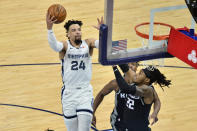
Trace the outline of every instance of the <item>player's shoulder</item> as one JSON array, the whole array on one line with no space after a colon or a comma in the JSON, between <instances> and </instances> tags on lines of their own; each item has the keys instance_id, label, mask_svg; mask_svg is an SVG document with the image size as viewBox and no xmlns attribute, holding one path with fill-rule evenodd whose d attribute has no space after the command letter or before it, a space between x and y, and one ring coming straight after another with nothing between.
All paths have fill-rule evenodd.
<instances>
[{"instance_id":1,"label":"player's shoulder","mask_svg":"<svg viewBox=\"0 0 197 131\"><path fill-rule=\"evenodd\" d=\"M153 93L154 90L152 86L144 85L142 85L141 88L143 91L149 94L149 93Z\"/></svg>"},{"instance_id":2,"label":"player's shoulder","mask_svg":"<svg viewBox=\"0 0 197 131\"><path fill-rule=\"evenodd\" d=\"M85 39L84 41L89 45L90 45L91 41L90 39Z\"/></svg>"},{"instance_id":3,"label":"player's shoulder","mask_svg":"<svg viewBox=\"0 0 197 131\"><path fill-rule=\"evenodd\" d=\"M93 44L94 43L96 39L94 38L87 38L89 39L85 39L85 42L89 45Z\"/></svg>"},{"instance_id":4,"label":"player's shoulder","mask_svg":"<svg viewBox=\"0 0 197 131\"><path fill-rule=\"evenodd\" d=\"M68 43L65 39L64 41L60 41L62 42L64 46L64 50L66 51L68 47Z\"/></svg>"},{"instance_id":5,"label":"player's shoulder","mask_svg":"<svg viewBox=\"0 0 197 131\"><path fill-rule=\"evenodd\" d=\"M68 44L67 40L65 40L60 42L64 43L62 44Z\"/></svg>"}]
</instances>

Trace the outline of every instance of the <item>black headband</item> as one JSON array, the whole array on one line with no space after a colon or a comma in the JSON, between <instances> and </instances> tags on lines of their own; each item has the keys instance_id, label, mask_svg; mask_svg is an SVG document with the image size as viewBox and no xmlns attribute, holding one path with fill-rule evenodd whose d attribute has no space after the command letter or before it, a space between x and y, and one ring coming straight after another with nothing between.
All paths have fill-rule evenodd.
<instances>
[{"instance_id":1,"label":"black headband","mask_svg":"<svg viewBox=\"0 0 197 131\"><path fill-rule=\"evenodd\" d=\"M150 79L152 78L151 72L149 70L145 68L146 69L142 69L146 76L147 77Z\"/></svg>"},{"instance_id":2,"label":"black headband","mask_svg":"<svg viewBox=\"0 0 197 131\"><path fill-rule=\"evenodd\" d=\"M156 70L157 69L153 66L149 66L144 69L142 69L146 76L147 77L150 79L150 84L151 84L156 81L156 79L154 75L154 74Z\"/></svg>"}]
</instances>

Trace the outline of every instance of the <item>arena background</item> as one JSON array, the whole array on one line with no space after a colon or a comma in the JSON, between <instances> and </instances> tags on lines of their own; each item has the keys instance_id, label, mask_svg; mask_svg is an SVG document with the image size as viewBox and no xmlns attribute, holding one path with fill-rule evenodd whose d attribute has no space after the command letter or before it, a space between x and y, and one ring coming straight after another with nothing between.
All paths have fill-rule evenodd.
<instances>
[{"instance_id":1,"label":"arena background","mask_svg":"<svg viewBox=\"0 0 197 131\"><path fill-rule=\"evenodd\" d=\"M58 53L56 53L49 47L47 39L47 32L45 18L47 9L51 4L58 3L63 5L66 9L68 14L66 20L73 19L82 20L84 24L82 28L83 35L83 39L88 38L98 38L98 31L91 26L97 24L97 17L104 16L104 0L36 0L32 1L24 0L0 0L0 7L0 77L0 131L43 131L48 128L57 131L62 131L66 130L63 119L60 115L62 113L61 102L61 69L60 62L58 58ZM197 127L196 123L197 119L197 101L196 97L197 91L197 71L176 58L165 59L165 65L170 67L159 68L167 77L172 80L172 85L169 89L164 87L164 93L159 86L155 88L161 100L162 105L159 115L159 121L151 127L153 131L195 131ZM136 35L134 29L134 25L150 20L150 9L162 7L181 5L185 4L185 0L148 0L144 1L134 0L114 0L114 7L113 40L128 39L128 48L136 48L141 46L140 40ZM93 58L93 71L91 84L93 84L94 96L102 89L104 85L114 78L112 70L110 66L103 66L98 63L98 52L95 48ZM155 16L155 21L171 24L177 28L186 26L190 27L191 23L191 16L188 9L179 10L159 13ZM96 112L97 120L97 128L102 130L111 128L109 120L110 115L114 106L114 92L104 98L103 102ZM65 31L63 27L64 23L54 25L54 31L58 40L65 40ZM143 67L141 65L139 69Z\"/></svg>"}]
</instances>

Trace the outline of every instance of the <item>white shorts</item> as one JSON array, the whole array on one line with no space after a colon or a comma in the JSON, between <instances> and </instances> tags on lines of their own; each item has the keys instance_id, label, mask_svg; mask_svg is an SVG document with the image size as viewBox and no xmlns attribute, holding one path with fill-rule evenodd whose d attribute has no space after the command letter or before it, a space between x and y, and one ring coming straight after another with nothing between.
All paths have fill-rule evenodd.
<instances>
[{"instance_id":1,"label":"white shorts","mask_svg":"<svg viewBox=\"0 0 197 131\"><path fill-rule=\"evenodd\" d=\"M90 84L89 87L82 88L82 87L71 88L69 87L63 86L62 91L62 105L64 118L69 119L71 119L77 117L77 115L81 114L85 114L90 115L92 116L93 110L92 105L93 107L93 94L92 87Z\"/></svg>"}]
</instances>

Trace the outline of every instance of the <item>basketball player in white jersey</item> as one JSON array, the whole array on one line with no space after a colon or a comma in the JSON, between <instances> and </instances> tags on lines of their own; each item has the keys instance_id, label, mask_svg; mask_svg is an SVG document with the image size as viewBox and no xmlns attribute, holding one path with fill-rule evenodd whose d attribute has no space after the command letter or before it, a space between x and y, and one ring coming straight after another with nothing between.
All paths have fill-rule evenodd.
<instances>
[{"instance_id":1,"label":"basketball player in white jersey","mask_svg":"<svg viewBox=\"0 0 197 131\"><path fill-rule=\"evenodd\" d=\"M91 57L93 53L93 48L98 48L99 41L95 39L91 39L81 40L82 33L81 30L82 22L77 20L70 20L63 26L65 27L68 39L69 40L60 42L56 40L55 34L54 34L52 29L53 25L56 20L53 20L54 17L47 14L46 20L48 32L48 41L50 46L54 51L59 52L59 55L62 62L62 81L63 79L62 95L61 93L62 99L63 112L64 120L66 125L67 131L89 131L91 126L92 116L93 111L92 107L93 101L93 96L92 87L90 84L92 73L92 64ZM100 21L98 18L98 24L97 29L103 23L103 19Z\"/></svg>"}]
</instances>

